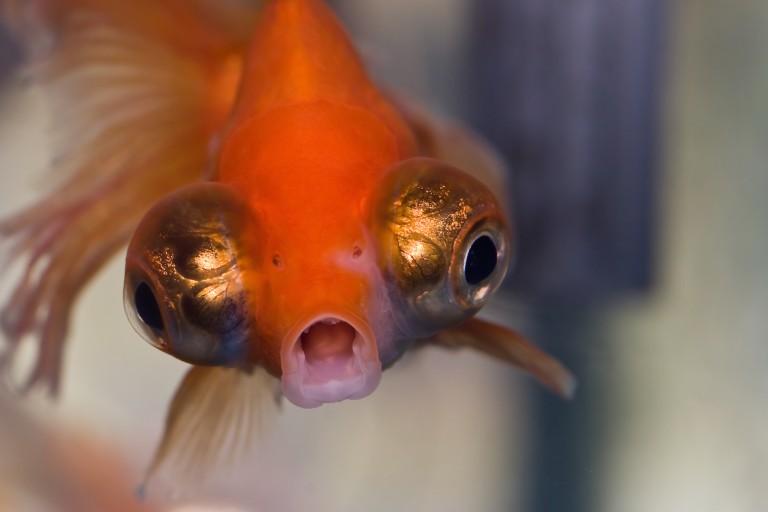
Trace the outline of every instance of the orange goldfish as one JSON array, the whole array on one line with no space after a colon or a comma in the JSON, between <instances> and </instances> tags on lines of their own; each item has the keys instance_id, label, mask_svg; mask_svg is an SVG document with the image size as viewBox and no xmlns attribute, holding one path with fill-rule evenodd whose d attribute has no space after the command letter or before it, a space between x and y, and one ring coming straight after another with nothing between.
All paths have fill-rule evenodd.
<instances>
[{"instance_id":1,"label":"orange goldfish","mask_svg":"<svg viewBox=\"0 0 768 512\"><path fill-rule=\"evenodd\" d=\"M320 0L224 1L205 0L125 1L119 0L1 0L6 21L30 53L32 75L45 86L53 106L55 168L63 177L44 200L0 224L9 257L25 263L25 270L3 312L3 328L9 341L3 360L8 366L21 340L29 335L39 342L39 357L27 383L56 391L70 305L88 279L129 237L124 292L127 313L134 327L155 347L193 365L174 397L161 444L152 467L181 452L195 463L215 456L221 440L243 417L260 414L278 395L303 408L368 396L377 388L382 375L414 342L476 349L524 369L554 391L569 396L574 381L565 368L510 329L473 318L500 285L510 264L513 240L504 207L491 191L503 190L503 166L490 148L467 130L432 116L374 84L340 23Z\"/></svg>"}]
</instances>

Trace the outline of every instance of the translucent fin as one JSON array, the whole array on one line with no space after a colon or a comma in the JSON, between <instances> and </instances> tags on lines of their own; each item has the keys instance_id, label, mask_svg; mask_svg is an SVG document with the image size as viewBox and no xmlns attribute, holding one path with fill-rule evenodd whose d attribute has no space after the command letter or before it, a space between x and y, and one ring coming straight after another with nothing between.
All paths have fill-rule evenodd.
<instances>
[{"instance_id":1,"label":"translucent fin","mask_svg":"<svg viewBox=\"0 0 768 512\"><path fill-rule=\"evenodd\" d=\"M237 458L248 453L255 435L263 431L266 421L274 417L280 403L280 381L260 367L247 371L236 369L216 367L192 367L186 375L173 398L167 417L163 437L138 492L142 496L148 482L160 473L178 490L200 483L207 474L212 474L224 466L237 462Z\"/></svg>"},{"instance_id":2,"label":"translucent fin","mask_svg":"<svg viewBox=\"0 0 768 512\"><path fill-rule=\"evenodd\" d=\"M535 346L516 331L475 318L468 321L461 325L442 332L429 339L428 342L452 348L469 347L518 367L538 380L541 384L555 393L566 398L571 398L575 392L576 382L571 373L558 361Z\"/></svg>"},{"instance_id":3,"label":"translucent fin","mask_svg":"<svg viewBox=\"0 0 768 512\"><path fill-rule=\"evenodd\" d=\"M441 160L470 174L496 193L501 204L507 205L507 183L509 172L503 158L481 136L462 124L446 119L424 108L415 101L400 93L390 94L390 97L413 131L421 154Z\"/></svg>"},{"instance_id":4,"label":"translucent fin","mask_svg":"<svg viewBox=\"0 0 768 512\"><path fill-rule=\"evenodd\" d=\"M38 386L51 393L57 392L63 346L73 303L86 283L129 238L141 215L160 197L179 186L206 177L210 140L230 107L240 70L231 64L239 49L232 36L226 35L227 21L216 16L217 27L206 27L207 19L191 7L204 2L127 2L120 0L0 0L0 9L8 26L24 45L31 60L27 70L31 79L43 87L50 111L53 156L47 192L39 201L10 217L0 220L0 273L10 268L20 272L3 274L5 295L0 306L0 325L7 341L0 358L0 374L6 373L22 340L26 338L38 345L38 356L21 390ZM189 17L197 25L185 25ZM246 4L230 0L226 4Z\"/></svg>"}]
</instances>

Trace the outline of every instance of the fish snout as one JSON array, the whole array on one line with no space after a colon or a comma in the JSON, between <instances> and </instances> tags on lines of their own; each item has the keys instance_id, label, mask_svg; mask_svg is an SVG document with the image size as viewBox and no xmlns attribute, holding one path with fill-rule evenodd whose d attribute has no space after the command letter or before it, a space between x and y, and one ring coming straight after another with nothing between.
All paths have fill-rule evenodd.
<instances>
[{"instance_id":1,"label":"fish snout","mask_svg":"<svg viewBox=\"0 0 768 512\"><path fill-rule=\"evenodd\" d=\"M281 355L283 393L288 400L299 407L312 408L327 403L337 402L347 399L358 399L366 397L378 387L382 372L375 335L367 322L352 315L327 313L314 316L299 322L289 333L284 342Z\"/></svg>"}]
</instances>

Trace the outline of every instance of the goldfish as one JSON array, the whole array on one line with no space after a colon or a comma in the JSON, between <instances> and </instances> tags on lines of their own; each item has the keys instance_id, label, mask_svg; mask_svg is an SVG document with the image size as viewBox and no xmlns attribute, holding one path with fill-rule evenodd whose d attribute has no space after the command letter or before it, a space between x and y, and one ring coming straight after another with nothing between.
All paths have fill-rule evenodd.
<instances>
[{"instance_id":1,"label":"goldfish","mask_svg":"<svg viewBox=\"0 0 768 512\"><path fill-rule=\"evenodd\" d=\"M412 347L428 345L474 349L525 370L554 392L569 397L575 380L561 364L513 330L475 317L502 283L513 258L514 240L503 196L506 168L490 147L469 129L437 117L403 96L375 84L341 23L321 0L177 0L124 2L120 0L2 0L4 20L28 53L30 76L44 87L52 108L54 186L38 203L0 222L7 260L22 264L23 271L2 311L2 327L8 341L1 362L8 369L22 340L30 337L38 346L37 358L24 387L58 390L62 355L72 303L92 275L128 241L123 298L130 323L152 346L191 365L172 401L164 434L148 473L175 457L201 468L221 452L223 441L258 422L283 397L302 409L368 396L377 389L383 373Z\"/></svg>"}]
</instances>

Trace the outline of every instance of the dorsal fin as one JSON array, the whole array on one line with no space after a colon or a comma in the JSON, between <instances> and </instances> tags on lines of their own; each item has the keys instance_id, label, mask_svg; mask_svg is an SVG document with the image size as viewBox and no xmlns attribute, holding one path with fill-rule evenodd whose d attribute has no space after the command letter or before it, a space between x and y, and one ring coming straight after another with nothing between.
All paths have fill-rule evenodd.
<instances>
[{"instance_id":1,"label":"dorsal fin","mask_svg":"<svg viewBox=\"0 0 768 512\"><path fill-rule=\"evenodd\" d=\"M248 117L257 115L273 107L319 99L326 101L354 105L381 113L390 109L368 76L361 60L343 28L330 10L320 0L274 0L268 4L255 29L250 45L237 107L238 112Z\"/></svg>"}]
</instances>

